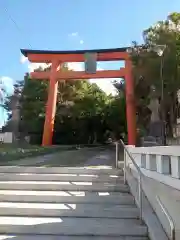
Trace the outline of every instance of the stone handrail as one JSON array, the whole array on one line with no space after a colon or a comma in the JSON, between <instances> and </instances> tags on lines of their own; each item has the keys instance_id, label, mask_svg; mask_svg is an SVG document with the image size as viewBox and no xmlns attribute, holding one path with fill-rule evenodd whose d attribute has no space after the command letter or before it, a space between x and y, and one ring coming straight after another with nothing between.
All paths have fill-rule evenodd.
<instances>
[{"instance_id":1,"label":"stone handrail","mask_svg":"<svg viewBox=\"0 0 180 240\"><path fill-rule=\"evenodd\" d=\"M176 239L180 239L180 146L165 146L145 147L141 147L127 146L130 153L143 173L142 188L148 201L156 214L167 235L169 239L173 239L174 234L176 234ZM157 201L156 196L159 196L163 205L166 209L174 222L175 230L173 235L171 230L169 226L169 222L165 216ZM123 153L130 170L130 172L133 176L131 180L132 184L138 179L138 174L131 161L128 155L125 153ZM152 220L148 212L146 220L148 227L150 226L150 230L157 231L156 224L152 227L151 224ZM134 188L134 195L135 197L137 185L136 187L132 187L132 193ZM166 239L164 238L155 238L151 237L151 239ZM147 209L144 207L145 211Z\"/></svg>"},{"instance_id":2,"label":"stone handrail","mask_svg":"<svg viewBox=\"0 0 180 240\"><path fill-rule=\"evenodd\" d=\"M128 146L129 151L136 160L137 164L143 169L144 169L161 174L162 174L169 177L177 179L180 179L180 147L178 146L165 146L145 147L140 147ZM180 185L179 188L180 190Z\"/></svg>"}]
</instances>

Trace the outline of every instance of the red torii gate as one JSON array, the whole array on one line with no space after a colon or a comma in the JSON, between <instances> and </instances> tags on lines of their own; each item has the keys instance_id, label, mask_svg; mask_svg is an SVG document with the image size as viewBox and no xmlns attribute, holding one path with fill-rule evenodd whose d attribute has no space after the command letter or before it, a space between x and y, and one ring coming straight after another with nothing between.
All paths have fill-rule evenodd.
<instances>
[{"instance_id":1,"label":"red torii gate","mask_svg":"<svg viewBox=\"0 0 180 240\"><path fill-rule=\"evenodd\" d=\"M127 118L128 138L128 145L135 145L136 141L136 120L134 92L134 87L132 73L132 64L128 53L126 48L118 48L114 49L110 49L88 50L66 51L55 51L37 50L33 50L21 49L21 53L32 63L52 63L51 70L50 72L31 72L31 79L50 79L49 88L45 119L43 136L42 145L45 146L52 145L52 141L54 126L54 120L56 111L56 107L58 84L59 80L77 79L108 78L124 78L126 82L126 114ZM90 74L83 71L77 71L61 72L58 68L62 63L75 62L85 62L85 53L94 53L97 57L97 61L112 61L125 60L125 67L118 70L101 70L95 72L97 73Z\"/></svg>"}]
</instances>

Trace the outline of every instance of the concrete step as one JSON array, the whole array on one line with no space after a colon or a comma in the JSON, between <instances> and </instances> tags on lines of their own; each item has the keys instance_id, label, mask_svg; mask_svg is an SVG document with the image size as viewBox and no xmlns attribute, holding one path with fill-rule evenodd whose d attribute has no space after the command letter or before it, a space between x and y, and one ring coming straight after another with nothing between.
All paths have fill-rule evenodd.
<instances>
[{"instance_id":1,"label":"concrete step","mask_svg":"<svg viewBox=\"0 0 180 240\"><path fill-rule=\"evenodd\" d=\"M0 181L45 181L73 181L78 182L76 181L83 182L111 182L115 183L117 182L122 183L123 181L123 176L113 175L106 175L80 174L46 174L26 173L9 173L3 174L5 173L0 173Z\"/></svg>"},{"instance_id":2,"label":"concrete step","mask_svg":"<svg viewBox=\"0 0 180 240\"><path fill-rule=\"evenodd\" d=\"M34 202L39 203L37 202L56 203L92 203L92 204L97 203L101 204L105 203L114 204L120 204L133 205L134 203L134 198L129 193L107 192L90 192L84 191L80 192L74 191L28 191L22 190L24 191L18 190L0 190L0 201L8 202Z\"/></svg>"},{"instance_id":3,"label":"concrete step","mask_svg":"<svg viewBox=\"0 0 180 240\"><path fill-rule=\"evenodd\" d=\"M38 167L12 166L0 166L0 173L30 173L53 174L89 174L108 175L123 175L123 174L122 170L118 169L113 169L109 167L78 167L80 168L74 167L75 168L71 167Z\"/></svg>"},{"instance_id":4,"label":"concrete step","mask_svg":"<svg viewBox=\"0 0 180 240\"><path fill-rule=\"evenodd\" d=\"M118 218L123 219L129 218L134 219L132 218L139 219L139 210L134 206L126 206L106 204L70 204L64 203L65 204L50 203L37 203L7 202L0 202L0 216L13 216L46 217L74 217L97 218Z\"/></svg>"},{"instance_id":5,"label":"concrete step","mask_svg":"<svg viewBox=\"0 0 180 240\"><path fill-rule=\"evenodd\" d=\"M100 192L105 191L110 192L114 191L125 192L129 192L129 187L123 184L103 183L96 183L94 184L90 182L69 182L49 181L39 181L41 182L33 181L0 181L0 189L5 190L47 190L52 191L50 190L59 191L98 191Z\"/></svg>"},{"instance_id":6,"label":"concrete step","mask_svg":"<svg viewBox=\"0 0 180 240\"><path fill-rule=\"evenodd\" d=\"M88 236L64 236L40 235L33 236L27 235L15 235L17 236L9 235L0 235L0 240L10 240L12 238L14 240L148 240L148 238L144 237L131 237L133 236L125 237L106 237Z\"/></svg>"},{"instance_id":7,"label":"concrete step","mask_svg":"<svg viewBox=\"0 0 180 240\"><path fill-rule=\"evenodd\" d=\"M0 233L13 234L23 234L32 235L37 234L41 235L50 234L54 235L75 236L135 236L139 237L147 236L147 226L141 225L139 220L123 219L113 219L91 218L42 218L20 217L6 217L0 216Z\"/></svg>"}]
</instances>

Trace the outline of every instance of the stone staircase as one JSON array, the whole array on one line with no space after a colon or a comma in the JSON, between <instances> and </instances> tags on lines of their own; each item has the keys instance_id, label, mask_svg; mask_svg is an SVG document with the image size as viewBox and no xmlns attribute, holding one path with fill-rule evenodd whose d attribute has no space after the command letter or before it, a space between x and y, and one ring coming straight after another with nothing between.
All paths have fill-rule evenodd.
<instances>
[{"instance_id":1,"label":"stone staircase","mask_svg":"<svg viewBox=\"0 0 180 240\"><path fill-rule=\"evenodd\" d=\"M124 185L122 171L114 169L61 168L55 167L48 168L42 167L0 167L0 240L4 239L23 240L90 240L147 240L147 227L140 222L139 217L139 211L134 202L132 195L130 194L128 186Z\"/></svg>"}]
</instances>

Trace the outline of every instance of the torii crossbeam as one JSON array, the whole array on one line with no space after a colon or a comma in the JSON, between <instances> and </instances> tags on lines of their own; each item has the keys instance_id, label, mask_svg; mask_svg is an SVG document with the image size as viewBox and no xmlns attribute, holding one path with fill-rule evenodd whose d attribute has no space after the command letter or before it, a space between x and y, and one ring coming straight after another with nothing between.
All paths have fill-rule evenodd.
<instances>
[{"instance_id":1,"label":"torii crossbeam","mask_svg":"<svg viewBox=\"0 0 180 240\"><path fill-rule=\"evenodd\" d=\"M31 62L36 63L50 63L52 64L50 72L31 72L31 78L36 79L50 79L49 85L48 96L46 111L42 144L44 146L52 145L52 141L54 126L54 122L56 110L56 106L58 85L58 81L62 80L75 79L73 80L79 79L118 78L124 78L126 82L126 114L127 118L128 138L128 145L135 145L136 141L136 120L134 92L134 87L132 73L132 64L128 53L126 48L119 48L115 49L110 49L88 50L66 51L55 51L37 50L33 50L21 49L21 53ZM83 71L78 71L60 72L59 67L62 63L75 62L85 62L85 53L95 53L97 57L97 61L114 61L125 60L125 67L118 70L101 70L95 72L97 73L90 74Z\"/></svg>"}]
</instances>

